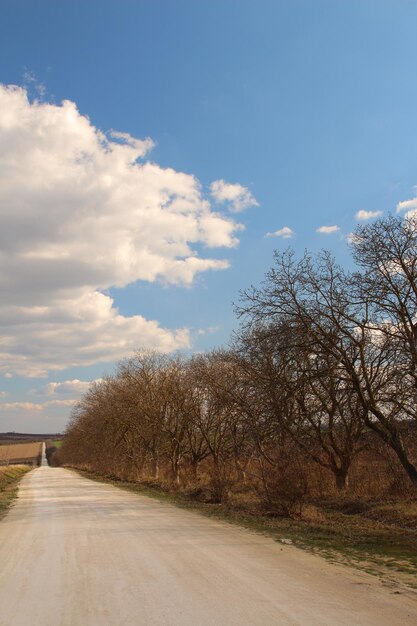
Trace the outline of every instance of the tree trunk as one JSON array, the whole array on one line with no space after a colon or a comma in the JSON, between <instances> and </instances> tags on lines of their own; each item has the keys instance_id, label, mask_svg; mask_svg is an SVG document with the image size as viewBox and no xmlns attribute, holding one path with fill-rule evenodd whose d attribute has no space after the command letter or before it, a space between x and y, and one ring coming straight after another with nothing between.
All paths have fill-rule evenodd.
<instances>
[{"instance_id":1,"label":"tree trunk","mask_svg":"<svg viewBox=\"0 0 417 626\"><path fill-rule=\"evenodd\" d=\"M394 451L416 490L417 488L417 468L409 459L407 452L403 445L400 433L397 427L387 423L382 413L373 407L372 410L373 415L377 418L379 423L374 423L371 419L366 419L366 423L368 427L379 435Z\"/></svg>"},{"instance_id":2,"label":"tree trunk","mask_svg":"<svg viewBox=\"0 0 417 626\"><path fill-rule=\"evenodd\" d=\"M153 458L153 476L154 480L158 480L159 478L159 460L157 455L154 455Z\"/></svg>"},{"instance_id":3,"label":"tree trunk","mask_svg":"<svg viewBox=\"0 0 417 626\"><path fill-rule=\"evenodd\" d=\"M345 468L341 468L334 472L336 485L338 491L344 491L346 488L348 484L348 470Z\"/></svg>"},{"instance_id":4,"label":"tree trunk","mask_svg":"<svg viewBox=\"0 0 417 626\"><path fill-rule=\"evenodd\" d=\"M402 465L411 481L414 487L417 488L417 468L408 460L407 455L404 453L402 448L400 451L396 450L399 459Z\"/></svg>"},{"instance_id":5,"label":"tree trunk","mask_svg":"<svg viewBox=\"0 0 417 626\"><path fill-rule=\"evenodd\" d=\"M172 462L172 474L173 482L178 486L180 483L180 472L179 463L178 459L174 459Z\"/></svg>"},{"instance_id":6,"label":"tree trunk","mask_svg":"<svg viewBox=\"0 0 417 626\"><path fill-rule=\"evenodd\" d=\"M198 480L198 461L194 460L192 460L191 463L191 471L193 480L196 481Z\"/></svg>"}]
</instances>

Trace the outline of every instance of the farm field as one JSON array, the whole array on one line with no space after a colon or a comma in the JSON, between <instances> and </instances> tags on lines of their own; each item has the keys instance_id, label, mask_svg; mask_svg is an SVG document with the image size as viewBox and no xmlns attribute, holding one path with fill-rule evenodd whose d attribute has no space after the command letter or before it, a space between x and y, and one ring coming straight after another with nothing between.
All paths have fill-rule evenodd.
<instances>
[{"instance_id":1,"label":"farm field","mask_svg":"<svg viewBox=\"0 0 417 626\"><path fill-rule=\"evenodd\" d=\"M0 466L15 465L25 464L26 465L38 465L40 460L42 449L42 442L37 442L4 444L0 445Z\"/></svg>"}]
</instances>

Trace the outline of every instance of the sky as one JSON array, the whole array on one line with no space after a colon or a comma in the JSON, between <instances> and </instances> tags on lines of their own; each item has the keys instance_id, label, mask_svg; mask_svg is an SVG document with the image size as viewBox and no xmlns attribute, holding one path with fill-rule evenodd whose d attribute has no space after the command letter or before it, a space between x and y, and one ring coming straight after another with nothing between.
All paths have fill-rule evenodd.
<instances>
[{"instance_id":1,"label":"sky","mask_svg":"<svg viewBox=\"0 0 417 626\"><path fill-rule=\"evenodd\" d=\"M0 431L57 432L64 430L73 406L92 382L112 373L117 362L142 348L189 354L226 345L237 323L233 307L242 289L260 282L272 263L274 249L331 250L342 264L349 265L348 238L355 226L384 215L416 209L417 161L417 0L36 0L0 0Z\"/></svg>"}]
</instances>

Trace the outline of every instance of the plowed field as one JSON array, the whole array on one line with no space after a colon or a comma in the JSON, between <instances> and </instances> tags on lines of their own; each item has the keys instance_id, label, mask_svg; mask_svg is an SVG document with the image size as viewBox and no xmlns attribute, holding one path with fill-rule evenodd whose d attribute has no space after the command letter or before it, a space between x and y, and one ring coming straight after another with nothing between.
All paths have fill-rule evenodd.
<instances>
[{"instance_id":1,"label":"plowed field","mask_svg":"<svg viewBox=\"0 0 417 626\"><path fill-rule=\"evenodd\" d=\"M42 442L33 442L29 443L0 445L0 465L17 464L28 464L37 465L41 455L42 447Z\"/></svg>"}]
</instances>

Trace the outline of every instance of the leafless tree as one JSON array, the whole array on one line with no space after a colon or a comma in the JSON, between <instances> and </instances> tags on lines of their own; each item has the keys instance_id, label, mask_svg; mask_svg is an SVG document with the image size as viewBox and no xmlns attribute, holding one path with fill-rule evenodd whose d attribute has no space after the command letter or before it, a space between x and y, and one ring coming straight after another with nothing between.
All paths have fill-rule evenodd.
<instances>
[{"instance_id":1,"label":"leafless tree","mask_svg":"<svg viewBox=\"0 0 417 626\"><path fill-rule=\"evenodd\" d=\"M385 307L397 321L388 323L383 317L384 310L378 304L380 296L370 297L371 289L369 259L366 271L349 274L337 265L329 253L324 252L314 258L307 253L299 260L292 251L275 254L275 265L268 273L264 282L259 288L253 287L244 293L237 313L244 319L247 329L255 325L286 326L288 335L299 345L300 336L304 338L304 349L308 359L319 356L332 366L328 371L337 372L344 389L350 394L350 407L355 407L365 424L380 436L395 452L411 480L417 486L417 472L401 434L400 418L410 412L410 402L400 401L401 394L396 382L398 369L405 362L412 368L413 351L392 327L398 326L399 314L403 314L404 298L415 292L412 286L401 285L405 296L399 297L396 281L389 272L394 272L393 255L387 259L389 248L384 251L386 279L385 293L392 292L387 298ZM356 242L356 259L359 264L361 245L366 247L365 237L376 238L375 231L364 228L358 230ZM397 221L387 221L384 225L389 231L400 227ZM309 377L310 390L318 391L316 381L311 388L313 366L312 360ZM410 321L408 328L403 321L402 335L411 337ZM393 298L398 303L394 309L390 303ZM415 279L407 273L407 281ZM327 405L327 425L330 417ZM411 321L414 315L408 312ZM342 419L339 409L339 424Z\"/></svg>"}]
</instances>

